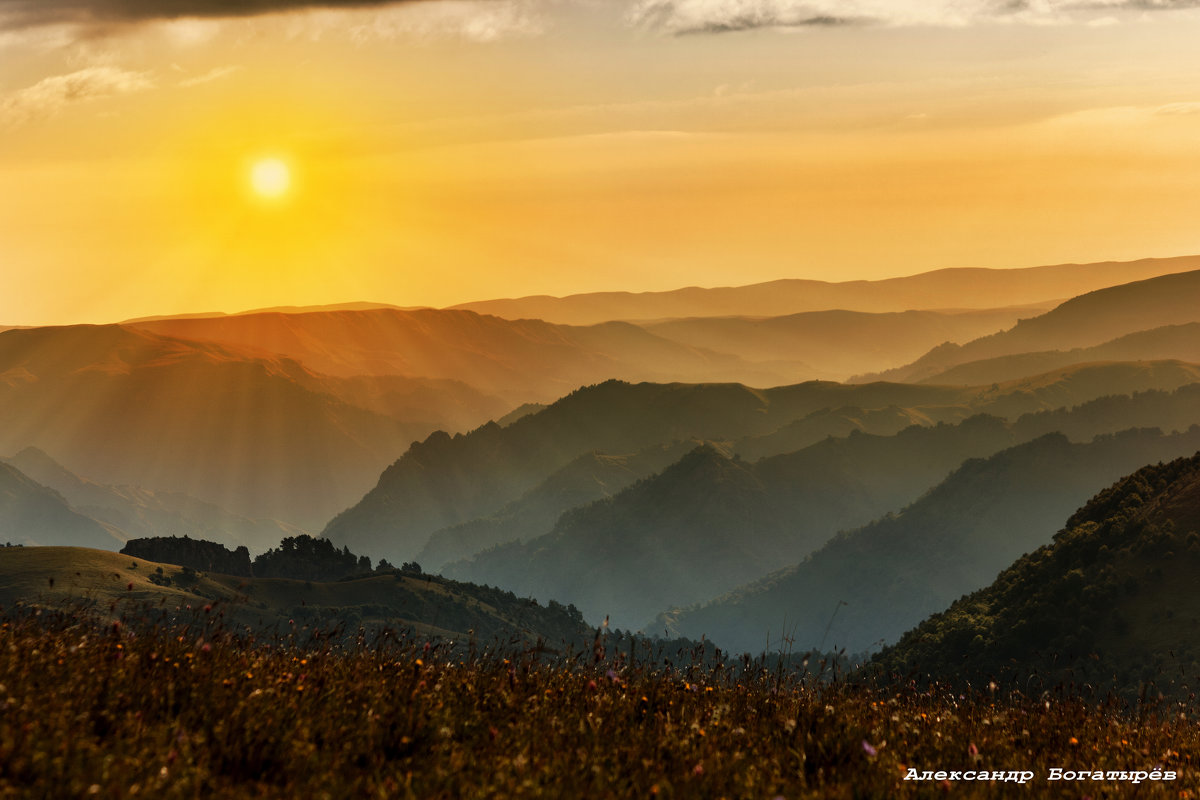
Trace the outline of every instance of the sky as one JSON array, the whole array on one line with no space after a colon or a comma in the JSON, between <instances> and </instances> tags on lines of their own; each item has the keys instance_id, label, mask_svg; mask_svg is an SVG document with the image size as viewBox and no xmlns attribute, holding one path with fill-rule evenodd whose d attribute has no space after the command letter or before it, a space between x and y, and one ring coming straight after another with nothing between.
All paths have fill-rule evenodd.
<instances>
[{"instance_id":1,"label":"sky","mask_svg":"<svg viewBox=\"0 0 1200 800\"><path fill-rule=\"evenodd\" d=\"M781 278L874 279L955 266L1011 267L1200 254L1200 2L1167 0L428 0L317 3L295 0L0 0L0 325L105 322L150 315L361 301L439 306L494 297L745 284ZM268 161L286 169L287 187L270 194L255 188L252 175Z\"/></svg>"}]
</instances>

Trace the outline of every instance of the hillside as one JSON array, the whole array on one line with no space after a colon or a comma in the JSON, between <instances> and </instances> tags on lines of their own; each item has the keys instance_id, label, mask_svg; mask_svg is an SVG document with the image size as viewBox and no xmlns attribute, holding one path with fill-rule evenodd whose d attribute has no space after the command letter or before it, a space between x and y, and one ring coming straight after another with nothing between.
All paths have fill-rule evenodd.
<instances>
[{"instance_id":1,"label":"hillside","mask_svg":"<svg viewBox=\"0 0 1200 800\"><path fill-rule=\"evenodd\" d=\"M974 385L1015 380L1025 376L1085 363L1123 361L1153 361L1174 360L1195 364L1200 362L1200 322L1180 325L1169 325L1129 334L1093 347L1037 352L1031 352L967 362L922 379L922 383L961 385Z\"/></svg>"},{"instance_id":2,"label":"hillside","mask_svg":"<svg viewBox=\"0 0 1200 800\"><path fill-rule=\"evenodd\" d=\"M660 471L697 446L698 442L690 440L655 446L630 454L611 454L593 451L576 458L532 489L491 515L435 531L415 559L428 570L438 573L447 562L509 541L529 539L549 531L560 516L571 508L613 495L640 479Z\"/></svg>"},{"instance_id":3,"label":"hillside","mask_svg":"<svg viewBox=\"0 0 1200 800\"><path fill-rule=\"evenodd\" d=\"M536 296L465 303L454 307L511 319L533 318L567 324L589 324L610 320L659 320L669 318L717 316L775 316L836 309L873 312L899 312L916 309L980 308L980 297L988 298L986 307L1020 306L1077 295L1100 288L1161 275L1200 268L1200 257L1189 257L1089 264L1072 264L1021 269L946 269L905 277L875 281L830 282L790 279L739 287L705 288L692 287L663 292L599 292L562 297Z\"/></svg>"},{"instance_id":4,"label":"hillside","mask_svg":"<svg viewBox=\"0 0 1200 800\"><path fill-rule=\"evenodd\" d=\"M1045 314L1021 321L1011 329L960 345L948 343L941 345L910 364L887 371L856 377L855 381L893 380L907 382L924 380L961 364L1017 354L1091 347L1131 334L1172 325L1183 325L1200 322L1200 269L1100 289L1070 299Z\"/></svg>"},{"instance_id":5,"label":"hillside","mask_svg":"<svg viewBox=\"0 0 1200 800\"><path fill-rule=\"evenodd\" d=\"M842 405L967 406L975 391L963 388L877 385L856 386L819 382L761 390L735 384L631 384L613 381L577 390L544 409L503 427L493 423L463 435L434 434L411 447L380 476L377 485L355 506L338 515L326 526L324 535L357 552L375 552L394 561L412 560L434 531L494 514L582 455L595 451L620 454L684 440L723 441L770 433L789 422L823 408Z\"/></svg>"},{"instance_id":6,"label":"hillside","mask_svg":"<svg viewBox=\"0 0 1200 800\"><path fill-rule=\"evenodd\" d=\"M1012 444L1012 433L1000 419L978 416L956 426L912 427L891 438L862 435L827 440L795 453L764 459L754 464L728 457L711 446L699 448L661 472L613 496L565 513L549 533L522 543L509 543L446 567L445 574L460 579L503 586L519 593L574 603L590 618L610 617L620 627L640 627L665 607L703 601L804 557L840 529L858 526L912 499L969 457L989 454Z\"/></svg>"},{"instance_id":7,"label":"hillside","mask_svg":"<svg viewBox=\"0 0 1200 800\"><path fill-rule=\"evenodd\" d=\"M409 628L423 635L470 639L486 644L496 641L536 642L539 638L554 646L563 641L582 642L591 632L576 612L561 606L542 607L504 592L433 577L390 573L328 583L278 579L260 579L205 573L110 552L72 547L24 547L4 549L0 565L0 607L27 606L92 610L107 618L122 618L132 626L153 622L160 613L180 622L194 621L201 629L210 621L208 615L221 616L224 630L235 631L245 625L256 631L291 630L293 624L355 632L359 626Z\"/></svg>"},{"instance_id":8,"label":"hillside","mask_svg":"<svg viewBox=\"0 0 1200 800\"><path fill-rule=\"evenodd\" d=\"M360 496L395 455L430 429L370 411L304 385L316 377L292 361L258 358L214 344L173 339L119 326L73 326L0 332L0 407L4 408L5 423L0 429L0 453L14 453L32 445L52 454L73 472L104 484L141 486L149 490L183 492L245 517L278 519L303 528L315 528Z\"/></svg>"},{"instance_id":9,"label":"hillside","mask_svg":"<svg viewBox=\"0 0 1200 800\"><path fill-rule=\"evenodd\" d=\"M428 557L429 564L471 556L475 543L500 543L504 537L525 539L548 532L547 521L564 503L543 504L535 516L523 520L519 505L501 511L573 461L593 452L620 455L683 441L722 442L745 459L791 452L816 444L822 439L855 431L891 435L914 423L959 422L979 412L1015 419L1024 414L1080 404L1105 395L1175 387L1200 380L1195 368L1171 364L1093 364L993 386L951 387L883 383L855 385L815 382L763 390L734 385L672 385L607 383L582 389L550 406L505 426L488 425L460 437L436 434L412 447L384 473L363 500L331 521L324 534L355 551L377 553L397 562ZM420 555L434 533L468 523L467 529L438 533L439 543L429 556ZM601 469L576 477L576 481L605 480ZM1092 429L1087 436L1124 427ZM489 518L497 515L508 519L501 526ZM592 500L606 492L591 486Z\"/></svg>"},{"instance_id":10,"label":"hillside","mask_svg":"<svg viewBox=\"0 0 1200 800\"><path fill-rule=\"evenodd\" d=\"M1048 542L1063 519L1082 504L1097 488L1149 461L1172 458L1200 447L1200 425L1186 433L1168 436L1148 429L1100 437L1089 443L1072 443L1060 434L1051 434L983 459L968 460L948 478L901 511L837 536L803 561L711 602L662 614L657 625L677 635L706 636L726 649L757 651L768 639L777 644L787 635L797 649L840 646L857 653L891 642L928 615L944 608L960 596L985 585L1016 558Z\"/></svg>"},{"instance_id":11,"label":"hillside","mask_svg":"<svg viewBox=\"0 0 1200 800\"><path fill-rule=\"evenodd\" d=\"M29 477L59 493L76 512L121 530L128 537L148 537L166 534L210 540L233 546L245 545L254 553L275 545L282 537L299 532L294 527L272 520L254 520L232 514L215 505L178 492L153 491L131 486L113 486L96 483L75 475L44 452L29 446L10 458L0 460L20 470ZM44 545L70 544L51 535L38 542Z\"/></svg>"},{"instance_id":12,"label":"hillside","mask_svg":"<svg viewBox=\"0 0 1200 800\"><path fill-rule=\"evenodd\" d=\"M838 310L810 312L771 318L726 317L688 318L641 324L645 329L657 335L689 346L734 354L743 359L798 376L812 376L842 380L856 373L885 369L911 361L943 342L964 342L1011 327L1022 318L1036 316L1054 305L952 312L914 311L878 313Z\"/></svg>"},{"instance_id":13,"label":"hillside","mask_svg":"<svg viewBox=\"0 0 1200 800\"><path fill-rule=\"evenodd\" d=\"M1010 686L1036 673L1039 687L1061 681L1103 689L1112 686L1135 696L1146 689L1182 697L1193 691L1200 668L1200 645L1195 632L1200 620L1200 603L1194 590L1200 570L1200 455L1144 467L1094 496L1049 542L1006 568L992 584L961 599L915 628L875 659L887 670L943 675L960 682L993 679Z\"/></svg>"},{"instance_id":14,"label":"hillside","mask_svg":"<svg viewBox=\"0 0 1200 800\"><path fill-rule=\"evenodd\" d=\"M36 482L13 466L0 461L0 539L6 543L30 545L53 543L69 544L77 546L116 549L124 542L124 536L121 532L74 511L59 493Z\"/></svg>"},{"instance_id":15,"label":"hillside","mask_svg":"<svg viewBox=\"0 0 1200 800\"><path fill-rule=\"evenodd\" d=\"M508 320L463 310L415 309L370 309L366 310L296 313L262 313L192 319L172 319L135 323L138 328L169 336L259 349L266 353L288 357L319 373L340 377L392 375L465 382L488 394L501 396L511 404L555 399L582 385L610 379L670 381L740 380L764 385L796 379L771 370L755 368L733 355L691 347L659 337L628 323L608 322L584 327L557 325L534 319Z\"/></svg>"}]
</instances>

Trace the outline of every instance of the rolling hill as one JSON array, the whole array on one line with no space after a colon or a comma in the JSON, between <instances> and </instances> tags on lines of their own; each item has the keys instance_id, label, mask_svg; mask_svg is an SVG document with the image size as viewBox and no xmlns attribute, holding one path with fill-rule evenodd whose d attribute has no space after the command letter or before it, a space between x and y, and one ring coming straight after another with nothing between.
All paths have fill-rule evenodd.
<instances>
[{"instance_id":1,"label":"rolling hill","mask_svg":"<svg viewBox=\"0 0 1200 800\"><path fill-rule=\"evenodd\" d=\"M1131 695L1156 696L1160 692L1182 698L1194 691L1200 668L1200 602L1194 589L1200 570L1200 455L1145 467L1108 487L1066 520L1066 525L1047 543L1011 564L989 585L962 598L913 629L875 659L882 668L903 674L933 675L954 682L995 680L1006 686L1049 688L1058 681L1104 693L1110 686Z\"/></svg>"},{"instance_id":2,"label":"rolling hill","mask_svg":"<svg viewBox=\"0 0 1200 800\"><path fill-rule=\"evenodd\" d=\"M838 310L810 312L771 318L725 317L685 318L640 325L658 336L698 348L734 354L743 359L800 378L842 379L869 370L880 370L911 361L943 342L964 342L1011 327L1022 318L1035 316L1048 310L1049 306L953 312L913 311L878 313Z\"/></svg>"},{"instance_id":3,"label":"rolling hill","mask_svg":"<svg viewBox=\"0 0 1200 800\"><path fill-rule=\"evenodd\" d=\"M163 335L259 349L265 354L288 357L316 372L333 376L390 375L465 382L488 394L503 397L511 406L524 402L553 400L582 385L610 379L670 381L740 380L765 385L786 381L776 371L756 367L735 356L692 347L668 340L627 323L609 322L588 326L555 325L534 319L508 320L463 310L416 309L408 311L392 308L298 313L260 313L192 319L169 319L136 323L136 327Z\"/></svg>"},{"instance_id":4,"label":"rolling hill","mask_svg":"<svg viewBox=\"0 0 1200 800\"><path fill-rule=\"evenodd\" d=\"M975 385L1015 380L1025 376L1085 363L1115 361L1174 360L1200 364L1200 322L1178 325L1170 325L1132 333L1093 347L1016 354L964 363L923 379L923 383Z\"/></svg>"},{"instance_id":5,"label":"rolling hill","mask_svg":"<svg viewBox=\"0 0 1200 800\"><path fill-rule=\"evenodd\" d=\"M851 379L857 381L893 380L908 382L925 380L962 364L1020 354L1093 347L1127 335L1171 325L1187 325L1200 321L1200 269L1104 288L1072 298L1046 313L1020 322L1011 329L960 345L945 343L908 365Z\"/></svg>"},{"instance_id":6,"label":"rolling hill","mask_svg":"<svg viewBox=\"0 0 1200 800\"><path fill-rule=\"evenodd\" d=\"M396 573L378 574L328 583L280 579L259 579L206 573L111 552L75 547L23 547L0 549L0 608L25 607L65 608L74 613L90 613L105 619L119 619L131 626L166 623L191 624L195 634L213 636L225 632L261 632L323 629L356 632L358 627L408 629L422 635L491 643L534 643L541 639L553 647L564 641L579 644L592 632L575 611L559 606L539 606L502 591L448 581L437 577Z\"/></svg>"},{"instance_id":7,"label":"rolling hill","mask_svg":"<svg viewBox=\"0 0 1200 800\"><path fill-rule=\"evenodd\" d=\"M809 311L844 310L874 312L896 312L937 309L992 308L1035 304L1057 298L1066 298L1105 287L1171 273L1200 269L1200 257L1189 257L1089 264L1071 264L1020 269L945 269L895 279L833 283L811 280L789 279L740 287L706 288L693 287L663 292L600 292L563 297L537 296L466 303L453 307L511 319L540 319L558 323L582 325L612 320L661 320L671 318L726 316L780 316Z\"/></svg>"},{"instance_id":8,"label":"rolling hill","mask_svg":"<svg viewBox=\"0 0 1200 800\"><path fill-rule=\"evenodd\" d=\"M1049 541L1060 522L1100 487L1151 460L1170 459L1200 447L1200 425L1185 433L1166 436L1155 430L1132 430L1075 444L1053 433L986 458L967 461L944 481L903 510L837 536L801 562L715 600L661 615L656 627L687 636L705 635L727 649L757 651L768 639L780 647L786 635L797 650L841 646L858 653L894 641L928 615L945 608L958 597L986 585L1013 560Z\"/></svg>"}]
</instances>

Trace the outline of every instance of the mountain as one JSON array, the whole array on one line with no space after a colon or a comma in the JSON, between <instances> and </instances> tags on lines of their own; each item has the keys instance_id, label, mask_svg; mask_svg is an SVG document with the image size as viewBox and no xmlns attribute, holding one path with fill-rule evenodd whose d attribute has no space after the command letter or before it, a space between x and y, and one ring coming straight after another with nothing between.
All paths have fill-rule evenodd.
<instances>
[{"instance_id":1,"label":"mountain","mask_svg":"<svg viewBox=\"0 0 1200 800\"><path fill-rule=\"evenodd\" d=\"M672 381L740 380L762 384L783 382L776 371L756 367L733 355L709 351L674 342L627 323L609 322L588 326L555 325L538 320L512 320L461 310L388 309L295 313L260 313L193 319L170 319L135 323L138 328L162 335L259 349L265 354L288 357L316 372L332 376L390 375L465 382L485 393L505 398L511 404L555 399L582 385L610 379Z\"/></svg>"},{"instance_id":2,"label":"mountain","mask_svg":"<svg viewBox=\"0 0 1200 800\"><path fill-rule=\"evenodd\" d=\"M632 384L612 381L579 389L538 412L521 418L504 427L491 423L462 436L438 432L413 445L379 477L378 483L361 501L332 520L322 534L355 551L377 553L397 562L411 560L421 551L434 531L494 514L582 455L595 451L612 454L634 453L653 446L688 440L723 441L770 433L791 421L826 407L845 405L967 406L975 391L954 387L868 385L852 387L820 381L759 391L739 384Z\"/></svg>"},{"instance_id":3,"label":"mountain","mask_svg":"<svg viewBox=\"0 0 1200 800\"><path fill-rule=\"evenodd\" d=\"M1019 354L1092 347L1132 333L1147 331L1169 325L1185 325L1200 321L1200 269L1104 288L1072 298L1046 313L1020 322L1011 329L959 345L945 343L908 365L879 373L855 377L854 381L894 380L908 382L924 380L961 364Z\"/></svg>"},{"instance_id":4,"label":"mountain","mask_svg":"<svg viewBox=\"0 0 1200 800\"><path fill-rule=\"evenodd\" d=\"M857 372L884 369L916 359L933 347L948 341L964 342L1011 327L1023 317L1037 316L1051 306L951 312L913 311L878 313L838 310L810 312L772 318L722 317L687 318L640 325L653 334L694 347L735 354L745 360L797 376L843 379Z\"/></svg>"},{"instance_id":5,"label":"mountain","mask_svg":"<svg viewBox=\"0 0 1200 800\"><path fill-rule=\"evenodd\" d=\"M13 457L0 460L20 470L32 479L58 492L76 512L118 529L127 537L187 536L233 546L246 545L251 552L260 552L277 544L281 538L299 533L298 528L273 520L250 519L232 514L217 506L179 492L152 491L133 486L113 486L98 484L75 475L44 452L34 447L27 447ZM68 544L49 535L39 542L45 545Z\"/></svg>"},{"instance_id":6,"label":"mountain","mask_svg":"<svg viewBox=\"0 0 1200 800\"><path fill-rule=\"evenodd\" d=\"M50 542L89 547L117 549L125 539L120 532L72 510L64 498L55 491L36 482L11 465L0 462L0 539L13 544L36 545Z\"/></svg>"},{"instance_id":7,"label":"mountain","mask_svg":"<svg viewBox=\"0 0 1200 800\"><path fill-rule=\"evenodd\" d=\"M560 516L571 508L613 495L640 479L659 472L697 446L698 442L689 440L653 446L631 454L611 454L593 451L576 458L517 499L507 504L491 515L434 531L415 559L427 569L438 573L446 563L506 542L533 538L550 530Z\"/></svg>"},{"instance_id":8,"label":"mountain","mask_svg":"<svg viewBox=\"0 0 1200 800\"><path fill-rule=\"evenodd\" d=\"M797 649L841 646L858 653L894 641L926 616L944 608L961 595L985 585L1017 557L1048 542L1063 518L1079 507L1097 488L1149 461L1174 457L1200 447L1200 425L1185 433L1166 436L1155 430L1132 430L1075 444L1053 433L986 458L967 461L948 478L901 511L835 537L803 561L704 604L668 612L660 617L656 627L696 637L705 635L726 649L757 651L768 639L780 646L784 636Z\"/></svg>"},{"instance_id":9,"label":"mountain","mask_svg":"<svg viewBox=\"0 0 1200 800\"><path fill-rule=\"evenodd\" d=\"M556 605L540 606L503 591L453 582L433 576L393 573L369 575L336 582L254 578L209 573L106 551L72 547L22 547L0 549L0 606L63 608L78 616L88 608L110 620L119 617L126 625L190 624L193 637L241 630L310 634L314 631L354 633L360 627L410 630L419 635L476 641L481 645L544 642L553 647L564 641L577 645L592 633L575 610Z\"/></svg>"},{"instance_id":10,"label":"mountain","mask_svg":"<svg viewBox=\"0 0 1200 800\"><path fill-rule=\"evenodd\" d=\"M705 288L692 287L663 292L600 292L563 297L537 296L466 303L453 307L511 319L539 319L562 324L586 325L611 320L659 320L671 318L729 316L776 316L837 309L871 312L1006 307L1041 303L1054 298L1067 298L1104 287L1171 273L1200 269L1200 257L1190 257L1090 264L1072 264L1021 269L944 269L912 276L884 280L831 283L822 281L789 279L739 287Z\"/></svg>"},{"instance_id":11,"label":"mountain","mask_svg":"<svg viewBox=\"0 0 1200 800\"><path fill-rule=\"evenodd\" d=\"M862 435L824 441L796 453L767 458L753 464L728 457L712 446L700 447L660 473L613 496L565 513L549 533L522 543L509 543L445 567L445 574L463 580L503 586L519 593L574 603L590 618L608 616L620 627L639 627L665 607L703 601L804 557L840 529L859 526L917 496L971 456L988 455L1013 443L1013 434L1002 420L980 415L955 426L912 427L891 438Z\"/></svg>"},{"instance_id":12,"label":"mountain","mask_svg":"<svg viewBox=\"0 0 1200 800\"><path fill-rule=\"evenodd\" d=\"M356 505L332 520L323 534L356 551L377 553L396 561L430 558L428 564L471 556L475 543L499 543L501 535L524 539L546 533L554 505L533 503L543 511L523 520L516 505L500 514L510 519L498 528L490 518L576 459L593 452L614 455L634 453L651 447L693 440L724 443L744 459L780 454L811 446L824 437L858 431L893 435L908 421L925 425L961 421L979 412L1015 419L1024 414L1079 404L1107 394L1175 387L1200 380L1200 372L1175 365L1090 365L992 386L954 387L878 383L858 385L814 382L763 390L732 384L627 384L614 381L582 389L540 411L521 418L504 427L491 423L463 436L436 434L413 446L381 475L378 484ZM429 555L421 554L433 533L465 523L480 536L441 532ZM1090 431L1089 437L1112 428Z\"/></svg>"},{"instance_id":13,"label":"mountain","mask_svg":"<svg viewBox=\"0 0 1200 800\"><path fill-rule=\"evenodd\" d=\"M1005 686L1050 688L1058 680L1102 692L1111 687L1131 695L1156 696L1160 691L1183 698L1193 691L1200 666L1200 601L1194 589L1200 570L1200 456L1144 467L1103 490L1067 519L1066 526L1035 551L1015 561L989 585L962 598L904 635L897 644L877 655L877 664L890 671L928 675L955 682L996 680Z\"/></svg>"},{"instance_id":14,"label":"mountain","mask_svg":"<svg viewBox=\"0 0 1200 800\"><path fill-rule=\"evenodd\" d=\"M967 362L922 379L922 383L961 385L975 385L1019 379L1023 376L1046 372L1077 364L1112 361L1176 360L1195 364L1200 362L1200 322L1178 325L1170 325L1132 333L1093 347L1025 353Z\"/></svg>"},{"instance_id":15,"label":"mountain","mask_svg":"<svg viewBox=\"0 0 1200 800\"><path fill-rule=\"evenodd\" d=\"M181 491L245 517L277 519L302 528L316 528L360 496L395 455L430 428L375 413L310 387L320 379L291 360L261 358L216 344L161 337L143 330L112 325L41 328L0 332L0 407L4 408L4 423L0 428L0 452L14 453L32 445L53 454L72 471L106 484L142 486L151 491Z\"/></svg>"}]
</instances>

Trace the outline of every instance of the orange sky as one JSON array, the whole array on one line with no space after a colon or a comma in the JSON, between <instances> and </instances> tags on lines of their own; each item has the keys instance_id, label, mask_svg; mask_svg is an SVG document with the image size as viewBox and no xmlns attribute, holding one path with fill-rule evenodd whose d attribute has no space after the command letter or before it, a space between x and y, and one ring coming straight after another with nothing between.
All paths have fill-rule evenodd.
<instances>
[{"instance_id":1,"label":"orange sky","mask_svg":"<svg viewBox=\"0 0 1200 800\"><path fill-rule=\"evenodd\" d=\"M144 315L356 300L441 305L496 296L747 283L783 277L878 278L951 266L1014 266L1200 253L1200 56L1200 13L1181 2L1027 3L890 0L427 0L339 10L280 0L248 5L276 12L224 19L203 0L44 0L40 4L0 0L0 324L109 321ZM292 187L276 200L256 196L248 184L253 163L270 156L290 164Z\"/></svg>"}]
</instances>

